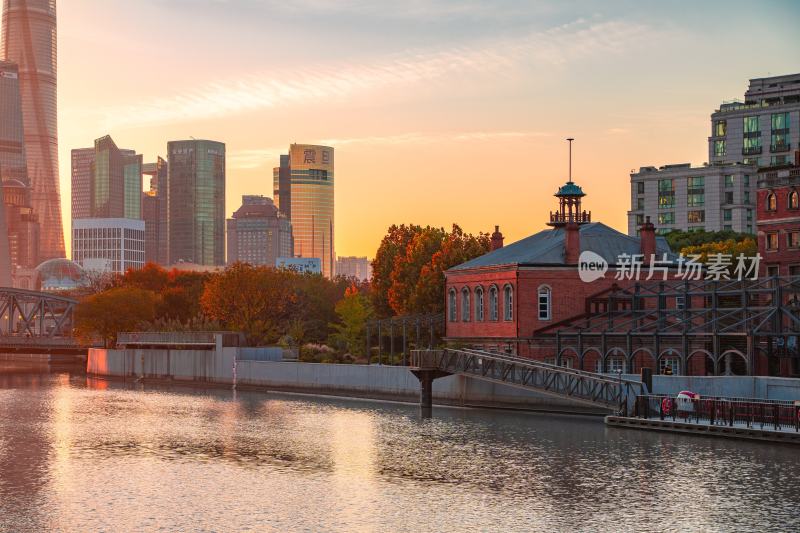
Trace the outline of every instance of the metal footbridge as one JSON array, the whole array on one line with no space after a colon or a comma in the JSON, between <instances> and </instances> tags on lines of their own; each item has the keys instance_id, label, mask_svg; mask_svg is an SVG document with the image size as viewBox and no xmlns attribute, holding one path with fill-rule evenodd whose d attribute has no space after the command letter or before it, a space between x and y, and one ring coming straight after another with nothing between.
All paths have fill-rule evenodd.
<instances>
[{"instance_id":1,"label":"metal footbridge","mask_svg":"<svg viewBox=\"0 0 800 533\"><path fill-rule=\"evenodd\" d=\"M626 412L636 397L644 393L642 383L616 376L583 371L510 355L472 349L446 349L436 350L416 350L411 353L411 370L421 382L421 407L430 409L432 402L432 380L448 375L459 374L482 380L534 391L597 407L607 408L616 412Z\"/></svg>"}]
</instances>

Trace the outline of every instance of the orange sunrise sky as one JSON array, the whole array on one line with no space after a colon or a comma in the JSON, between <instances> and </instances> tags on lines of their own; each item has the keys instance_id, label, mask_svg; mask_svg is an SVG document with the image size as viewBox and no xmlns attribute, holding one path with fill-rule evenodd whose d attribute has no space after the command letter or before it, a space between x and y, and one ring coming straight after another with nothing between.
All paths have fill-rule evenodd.
<instances>
[{"instance_id":1,"label":"orange sunrise sky","mask_svg":"<svg viewBox=\"0 0 800 533\"><path fill-rule=\"evenodd\" d=\"M58 7L60 176L64 225L69 243L70 149L91 146L94 139L110 133L118 145L144 154L146 162L166 153L166 141L195 137L227 143L227 217L240 205L241 194L272 195L272 168L291 142L330 144L336 148L336 254L373 256L389 224L400 223L446 226L456 221L469 232L491 231L498 223L510 243L541 229L555 203L552 194L567 177L567 145L563 138L574 136L574 178L588 194L585 204L595 219L626 232L630 170L641 166L706 161L710 114L724 100L742 97L749 78L800 72L799 1L763 2L426 1L386 2L297 0L61 0Z\"/></svg>"}]
</instances>

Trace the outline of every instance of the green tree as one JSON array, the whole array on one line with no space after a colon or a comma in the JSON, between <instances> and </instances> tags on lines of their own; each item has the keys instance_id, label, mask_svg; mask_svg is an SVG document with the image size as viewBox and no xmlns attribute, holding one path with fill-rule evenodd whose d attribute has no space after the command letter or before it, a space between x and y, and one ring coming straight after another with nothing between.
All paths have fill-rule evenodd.
<instances>
[{"instance_id":1,"label":"green tree","mask_svg":"<svg viewBox=\"0 0 800 533\"><path fill-rule=\"evenodd\" d=\"M366 325L373 315L372 307L368 298L361 294L356 287L352 286L346 290L344 298L336 304L335 309L339 322L330 325L336 331L331 336L331 344L344 346L351 355L356 356L364 353L366 338Z\"/></svg>"},{"instance_id":2,"label":"green tree","mask_svg":"<svg viewBox=\"0 0 800 533\"><path fill-rule=\"evenodd\" d=\"M706 231L687 231L675 230L666 234L665 237L672 250L677 252L689 246L697 246L710 243L727 241L732 240L739 242L748 239L753 239L754 235L743 233L739 233L728 230L714 232Z\"/></svg>"},{"instance_id":3,"label":"green tree","mask_svg":"<svg viewBox=\"0 0 800 533\"><path fill-rule=\"evenodd\" d=\"M105 347L115 345L118 332L137 330L144 323L154 321L158 298L153 292L133 287L117 287L87 297L76 306L76 330L79 337L88 342L101 338Z\"/></svg>"}]
</instances>

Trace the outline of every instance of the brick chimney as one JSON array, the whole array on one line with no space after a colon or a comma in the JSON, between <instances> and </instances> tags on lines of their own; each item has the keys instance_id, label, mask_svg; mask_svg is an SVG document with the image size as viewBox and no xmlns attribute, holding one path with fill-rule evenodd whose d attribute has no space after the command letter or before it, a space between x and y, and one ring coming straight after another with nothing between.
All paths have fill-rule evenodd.
<instances>
[{"instance_id":1,"label":"brick chimney","mask_svg":"<svg viewBox=\"0 0 800 533\"><path fill-rule=\"evenodd\" d=\"M580 253L580 226L574 222L570 222L565 227L564 258L564 263L568 265L578 264Z\"/></svg>"},{"instance_id":2,"label":"brick chimney","mask_svg":"<svg viewBox=\"0 0 800 533\"><path fill-rule=\"evenodd\" d=\"M640 228L640 248L644 263L649 264L650 259L656 252L655 226L650 222L650 216L647 216L644 222Z\"/></svg>"},{"instance_id":3,"label":"brick chimney","mask_svg":"<svg viewBox=\"0 0 800 533\"><path fill-rule=\"evenodd\" d=\"M491 250L493 251L502 248L504 245L504 238L503 234L499 230L499 226L496 224L494 233L491 236Z\"/></svg>"}]
</instances>

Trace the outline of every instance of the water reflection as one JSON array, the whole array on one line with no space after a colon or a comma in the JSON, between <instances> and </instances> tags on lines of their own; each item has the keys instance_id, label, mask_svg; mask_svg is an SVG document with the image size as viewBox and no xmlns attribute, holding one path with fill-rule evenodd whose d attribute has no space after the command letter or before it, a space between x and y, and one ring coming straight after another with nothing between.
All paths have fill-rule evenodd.
<instances>
[{"instance_id":1,"label":"water reflection","mask_svg":"<svg viewBox=\"0 0 800 533\"><path fill-rule=\"evenodd\" d=\"M590 418L437 408L432 419L420 418L417 406L268 394L219 390L157 389L92 381L74 375L0 375L0 531L85 530L187 530L332 531L597 530L798 529L794 509L800 498L796 448L610 429Z\"/></svg>"}]
</instances>

